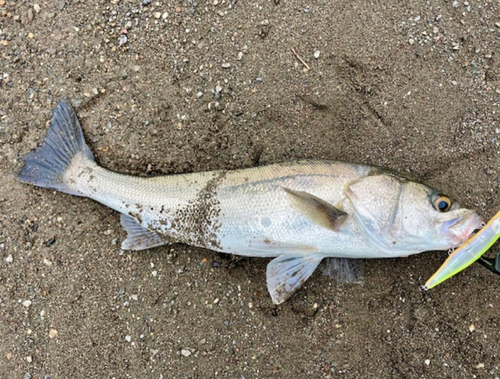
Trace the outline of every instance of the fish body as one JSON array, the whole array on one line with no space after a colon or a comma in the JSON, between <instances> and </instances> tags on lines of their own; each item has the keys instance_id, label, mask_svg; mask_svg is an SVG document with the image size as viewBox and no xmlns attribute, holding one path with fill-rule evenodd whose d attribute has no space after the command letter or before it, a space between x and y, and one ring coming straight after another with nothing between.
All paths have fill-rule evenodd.
<instances>
[{"instance_id":1,"label":"fish body","mask_svg":"<svg viewBox=\"0 0 500 379\"><path fill-rule=\"evenodd\" d=\"M314 271L324 257L375 258L406 256L428 250L446 250L463 242L481 223L480 217L472 211L461 207L431 188L370 166L338 162L304 161L228 171L215 171L144 178L116 173L99 166L85 142L77 117L69 104L63 99L54 111L50 127L43 144L35 151L27 155L19 177L22 181L95 200L121 213L121 222L127 232L127 238L122 244L122 249L139 250L172 243L183 243L222 252L252 257L275 257L267 267L267 285L274 303L280 303L287 299Z\"/></svg>"}]
</instances>

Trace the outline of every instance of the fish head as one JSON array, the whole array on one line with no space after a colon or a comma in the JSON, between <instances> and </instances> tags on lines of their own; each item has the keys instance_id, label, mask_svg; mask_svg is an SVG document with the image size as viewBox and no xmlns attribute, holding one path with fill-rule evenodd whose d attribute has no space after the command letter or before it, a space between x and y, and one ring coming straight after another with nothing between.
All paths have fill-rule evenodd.
<instances>
[{"instance_id":1,"label":"fish head","mask_svg":"<svg viewBox=\"0 0 500 379\"><path fill-rule=\"evenodd\" d=\"M360 226L360 230L366 234L377 246L398 255L407 255L430 250L446 250L457 246L469 238L472 232L480 227L482 220L474 211L464 208L439 192L419 183L388 174L380 174L363 178L350 185L346 192L353 206L354 215Z\"/></svg>"}]
</instances>

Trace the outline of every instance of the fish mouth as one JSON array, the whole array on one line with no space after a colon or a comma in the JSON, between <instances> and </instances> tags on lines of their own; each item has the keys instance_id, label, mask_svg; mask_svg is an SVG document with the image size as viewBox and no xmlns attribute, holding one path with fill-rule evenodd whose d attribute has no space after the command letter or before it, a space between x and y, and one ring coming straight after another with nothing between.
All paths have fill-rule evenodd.
<instances>
[{"instance_id":1,"label":"fish mouth","mask_svg":"<svg viewBox=\"0 0 500 379\"><path fill-rule=\"evenodd\" d=\"M476 229L480 229L483 223L483 219L479 215L472 211L468 214L448 221L443 224L442 229L444 235L450 247L456 247L465 242Z\"/></svg>"}]
</instances>

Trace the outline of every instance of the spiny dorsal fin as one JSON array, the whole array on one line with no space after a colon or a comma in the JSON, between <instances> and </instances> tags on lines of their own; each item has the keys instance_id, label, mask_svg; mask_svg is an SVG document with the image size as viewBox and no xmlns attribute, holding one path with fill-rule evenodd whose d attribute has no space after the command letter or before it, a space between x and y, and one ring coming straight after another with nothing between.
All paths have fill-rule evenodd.
<instances>
[{"instance_id":1,"label":"spiny dorsal fin","mask_svg":"<svg viewBox=\"0 0 500 379\"><path fill-rule=\"evenodd\" d=\"M268 264L266 272L267 284L268 290L274 304L280 304L290 297L313 273L323 258L323 256L310 254L304 255L290 255L286 254L277 257Z\"/></svg>"},{"instance_id":2,"label":"spiny dorsal fin","mask_svg":"<svg viewBox=\"0 0 500 379\"><path fill-rule=\"evenodd\" d=\"M311 194L304 191L296 191L283 187L286 193L288 194L292 204L299 212L301 212L307 216L314 222L319 225L331 230L338 231L341 225L347 217L347 213L342 211L325 201Z\"/></svg>"},{"instance_id":3,"label":"spiny dorsal fin","mask_svg":"<svg viewBox=\"0 0 500 379\"><path fill-rule=\"evenodd\" d=\"M122 242L121 247L124 250L142 250L164 245L168 243L157 234L148 230L138 223L136 219L122 213L120 219L122 225L127 233L127 238Z\"/></svg>"}]
</instances>

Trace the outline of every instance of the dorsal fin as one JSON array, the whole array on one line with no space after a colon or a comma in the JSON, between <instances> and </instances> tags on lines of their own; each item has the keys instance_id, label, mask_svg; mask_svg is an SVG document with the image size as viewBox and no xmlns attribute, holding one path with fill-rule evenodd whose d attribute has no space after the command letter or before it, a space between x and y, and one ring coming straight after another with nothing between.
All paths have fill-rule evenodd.
<instances>
[{"instance_id":1,"label":"dorsal fin","mask_svg":"<svg viewBox=\"0 0 500 379\"><path fill-rule=\"evenodd\" d=\"M338 231L342 223L344 222L348 215L344 211L340 210L327 202L305 191L297 191L282 187L288 195L295 209L304 214L317 224L331 230Z\"/></svg>"}]
</instances>

